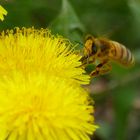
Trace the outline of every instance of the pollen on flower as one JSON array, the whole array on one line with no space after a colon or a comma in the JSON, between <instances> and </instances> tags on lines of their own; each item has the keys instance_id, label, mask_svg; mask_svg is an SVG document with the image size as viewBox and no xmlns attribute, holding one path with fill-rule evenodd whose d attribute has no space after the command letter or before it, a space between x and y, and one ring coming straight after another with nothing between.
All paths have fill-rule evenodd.
<instances>
[{"instance_id":1,"label":"pollen on flower","mask_svg":"<svg viewBox=\"0 0 140 140\"><path fill-rule=\"evenodd\" d=\"M88 94L81 86L81 84L88 84L89 80L89 76L85 75L83 70L78 66L82 65L79 61L80 57L75 54L72 46L69 41L59 36L52 36L49 30L45 29L38 30L33 28L27 29L26 28L20 29L16 28L15 30L10 30L1 33L0 38L0 140L70 140L90 140L89 135L93 134L97 127L94 123L94 116L93 118L94 109Z\"/></svg>"},{"instance_id":2,"label":"pollen on flower","mask_svg":"<svg viewBox=\"0 0 140 140\"><path fill-rule=\"evenodd\" d=\"M70 44L71 43L67 40L59 36L55 36L51 35L50 31L46 29L37 30L33 28L26 29L26 28L21 29L17 28L14 30L10 30L2 33L0 37L0 74L3 75L8 74L8 75L15 71L19 71L23 73L25 75L27 75L31 73L36 73L41 72L45 74L46 76L49 75L54 75L60 77L62 77L68 79L76 79L76 81L82 83L80 84L85 84L89 82L89 76L83 75L84 71L81 67L80 69L81 62L79 62L80 56L76 55L74 52L74 46Z\"/></svg>"},{"instance_id":3,"label":"pollen on flower","mask_svg":"<svg viewBox=\"0 0 140 140\"><path fill-rule=\"evenodd\" d=\"M93 112L93 107L88 99L88 95L83 89L78 86L77 87L72 85L67 80L63 80L57 77L53 76L44 77L41 73L37 75L31 74L29 78L25 78L22 74L16 73L10 78L4 78L0 80L0 131L0 136L1 140L14 140L18 139L23 140L33 140L37 139L42 140L46 139L53 140L72 140L70 139L77 140L89 140L88 134L92 134L95 130L98 127L94 125L94 120L92 115L94 111Z\"/></svg>"},{"instance_id":4,"label":"pollen on flower","mask_svg":"<svg viewBox=\"0 0 140 140\"><path fill-rule=\"evenodd\" d=\"M0 5L0 20L4 21L2 20L4 20L4 15L7 15L7 11Z\"/></svg>"}]
</instances>

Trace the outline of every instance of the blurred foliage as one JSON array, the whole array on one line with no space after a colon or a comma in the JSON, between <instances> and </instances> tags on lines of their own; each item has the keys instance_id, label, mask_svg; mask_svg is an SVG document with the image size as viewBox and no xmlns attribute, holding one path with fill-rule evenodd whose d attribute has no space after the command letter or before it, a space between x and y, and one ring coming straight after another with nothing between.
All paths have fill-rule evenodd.
<instances>
[{"instance_id":1,"label":"blurred foliage","mask_svg":"<svg viewBox=\"0 0 140 140\"><path fill-rule=\"evenodd\" d=\"M79 47L81 50L83 46L83 41L86 34L92 34L96 36L101 36L109 38L115 40L124 44L134 53L136 60L136 64L133 68L125 69L121 67L116 64L113 64L113 69L110 74L93 79L88 87L95 101L95 111L96 121L100 126L94 137L93 135L94 140L140 140L140 85L139 87L140 79L140 25L140 0L114 0L116 1L108 0L42 0L0 0L0 2L8 12L8 14L4 21L5 22L0 22L0 30L13 28L17 26L22 27L29 27L34 26L37 28L50 28L53 32L64 36L65 37L70 39L73 43L80 42ZM89 66L89 71L93 70L93 66Z\"/></svg>"}]
</instances>

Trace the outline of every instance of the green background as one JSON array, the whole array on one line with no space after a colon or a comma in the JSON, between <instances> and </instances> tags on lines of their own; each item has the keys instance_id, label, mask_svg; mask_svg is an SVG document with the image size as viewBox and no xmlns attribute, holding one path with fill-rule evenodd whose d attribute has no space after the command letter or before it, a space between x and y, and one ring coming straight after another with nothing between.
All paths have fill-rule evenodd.
<instances>
[{"instance_id":1,"label":"green background","mask_svg":"<svg viewBox=\"0 0 140 140\"><path fill-rule=\"evenodd\" d=\"M113 70L109 74L95 78L91 82L91 84L86 87L90 89L91 95L95 101L95 121L100 127L96 132L94 136L92 136L94 140L140 140L140 0L68 0L10 0L0 0L1 5L8 11L8 14L3 22L0 22L0 30L9 29L16 27L29 27L33 26L37 28L50 28L54 34L55 33L62 35L67 38L69 38L73 43L80 42L78 50L83 48L83 42L86 34L92 34L97 37L106 37L116 41L120 42L129 48L135 56L136 62L135 66L129 69L123 68L113 63ZM93 66L89 66L86 72L90 71Z\"/></svg>"}]
</instances>

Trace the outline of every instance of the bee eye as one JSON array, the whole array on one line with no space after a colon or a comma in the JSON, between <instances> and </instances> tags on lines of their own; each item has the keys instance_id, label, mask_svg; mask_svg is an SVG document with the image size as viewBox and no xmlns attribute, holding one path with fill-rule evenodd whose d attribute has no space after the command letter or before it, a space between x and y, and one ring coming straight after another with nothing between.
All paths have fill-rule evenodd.
<instances>
[{"instance_id":1,"label":"bee eye","mask_svg":"<svg viewBox=\"0 0 140 140\"><path fill-rule=\"evenodd\" d=\"M96 54L97 52L97 47L93 42L92 47L92 54Z\"/></svg>"}]
</instances>

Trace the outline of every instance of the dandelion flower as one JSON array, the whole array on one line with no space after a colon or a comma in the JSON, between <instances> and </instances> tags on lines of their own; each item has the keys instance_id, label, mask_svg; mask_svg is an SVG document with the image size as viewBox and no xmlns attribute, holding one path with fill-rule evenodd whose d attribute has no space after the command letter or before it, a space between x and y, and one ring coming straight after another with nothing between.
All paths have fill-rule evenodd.
<instances>
[{"instance_id":1,"label":"dandelion flower","mask_svg":"<svg viewBox=\"0 0 140 140\"><path fill-rule=\"evenodd\" d=\"M39 73L39 72L43 73L47 76L48 75L54 75L58 77L62 77L62 78L74 80L82 84L90 83L89 82L89 76L84 75L82 74L86 71L82 70L84 69L78 68L81 64L79 61L81 57L75 54L74 51L74 46L67 40L59 36L54 37L56 36L51 35L50 31L46 29L37 30L33 28L29 28L27 29L25 28L21 29L17 28L14 30L10 30L2 33L0 37L0 75L5 75L5 74L9 75L13 73L11 72L19 71L25 75L29 75L31 73Z\"/></svg>"},{"instance_id":2,"label":"dandelion flower","mask_svg":"<svg viewBox=\"0 0 140 140\"><path fill-rule=\"evenodd\" d=\"M24 29L16 29L16 31L12 31L3 32L0 37L0 140L90 140L89 135L93 134L97 127L94 123L94 116L93 118L94 109L88 94L80 85L88 83L88 76L84 75L84 71L80 67L79 56L75 55L71 48L71 46L69 42L61 37L54 36L50 34L50 31L42 29L43 30L28 29L22 28Z\"/></svg>"},{"instance_id":3,"label":"dandelion flower","mask_svg":"<svg viewBox=\"0 0 140 140\"><path fill-rule=\"evenodd\" d=\"M4 20L4 15L7 15L7 11L0 5L0 20L4 21L2 20Z\"/></svg>"}]
</instances>

